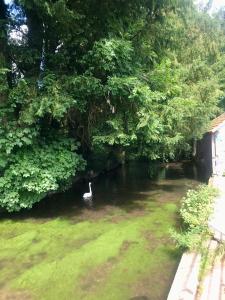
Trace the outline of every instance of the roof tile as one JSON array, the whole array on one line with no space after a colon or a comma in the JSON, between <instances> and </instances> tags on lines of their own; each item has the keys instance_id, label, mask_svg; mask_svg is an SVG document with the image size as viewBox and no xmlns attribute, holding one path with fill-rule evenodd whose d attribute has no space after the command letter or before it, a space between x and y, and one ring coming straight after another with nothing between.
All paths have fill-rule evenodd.
<instances>
[{"instance_id":1,"label":"roof tile","mask_svg":"<svg viewBox=\"0 0 225 300\"><path fill-rule=\"evenodd\" d=\"M213 132L216 131L217 127L218 127L223 123L225 122L225 113L222 114L216 118L211 121L211 123L210 127L209 132Z\"/></svg>"}]
</instances>

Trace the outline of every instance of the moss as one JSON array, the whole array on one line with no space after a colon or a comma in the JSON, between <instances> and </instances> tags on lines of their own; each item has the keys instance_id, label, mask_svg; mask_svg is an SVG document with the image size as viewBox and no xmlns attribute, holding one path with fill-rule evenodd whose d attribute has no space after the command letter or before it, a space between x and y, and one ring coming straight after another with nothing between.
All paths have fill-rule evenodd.
<instances>
[{"instance_id":1,"label":"moss","mask_svg":"<svg viewBox=\"0 0 225 300\"><path fill-rule=\"evenodd\" d=\"M174 224L174 217L177 208L175 204L158 204L146 200L144 204L144 214L126 212L122 209L115 208L115 214L111 211L109 217L103 217L97 220L91 220L72 223L68 220L58 218L47 222L39 223L30 220L13 221L7 220L0 223L0 241L1 245L0 256L1 271L0 276L0 283L4 289L13 291L22 290L28 291L34 299L88 299L92 300L103 299L128 299L137 295L152 296L148 293L163 293L168 287L169 276L173 276L173 267L177 261L174 249L169 238L169 227ZM162 288L155 289L149 286L148 278L157 278L160 282L161 270L169 261L171 265ZM117 222L111 220L111 216L118 218Z\"/></svg>"}]
</instances>

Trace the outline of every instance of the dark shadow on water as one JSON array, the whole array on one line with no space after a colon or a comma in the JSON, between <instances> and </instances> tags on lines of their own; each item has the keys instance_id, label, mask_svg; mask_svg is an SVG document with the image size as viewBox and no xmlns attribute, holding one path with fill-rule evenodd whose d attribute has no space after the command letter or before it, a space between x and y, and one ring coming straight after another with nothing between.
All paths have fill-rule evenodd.
<instances>
[{"instance_id":1,"label":"dark shadow on water","mask_svg":"<svg viewBox=\"0 0 225 300\"><path fill-rule=\"evenodd\" d=\"M88 191L88 182L80 182L73 185L68 191L50 196L38 203L30 210L12 214L4 213L1 214L1 219L6 218L18 220L30 218L39 219L50 219L60 217L74 220L77 217L81 216L89 210L88 217L91 218L91 212L96 212L101 211L103 215L108 214L111 208L118 207L126 212L143 209L146 201L155 202L169 202L177 200L183 196L187 189L191 188L200 182L204 182L207 180L196 166L188 162L182 163L175 163L166 165L162 167L158 167L158 171L153 179L149 176L152 165L145 162L134 162L125 165L118 169L97 178L92 182L93 194L93 205L88 207L84 202L82 198L83 193Z\"/></svg>"}]
</instances>

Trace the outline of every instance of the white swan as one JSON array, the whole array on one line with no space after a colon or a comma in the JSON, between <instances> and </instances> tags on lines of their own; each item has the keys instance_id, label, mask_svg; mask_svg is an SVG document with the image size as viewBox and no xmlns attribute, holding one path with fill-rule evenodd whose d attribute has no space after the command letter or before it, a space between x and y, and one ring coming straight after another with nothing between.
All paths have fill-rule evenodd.
<instances>
[{"instance_id":1,"label":"white swan","mask_svg":"<svg viewBox=\"0 0 225 300\"><path fill-rule=\"evenodd\" d=\"M92 198L91 182L89 182L89 192L88 193L84 193L83 195L83 199L86 200L90 199L91 198Z\"/></svg>"}]
</instances>

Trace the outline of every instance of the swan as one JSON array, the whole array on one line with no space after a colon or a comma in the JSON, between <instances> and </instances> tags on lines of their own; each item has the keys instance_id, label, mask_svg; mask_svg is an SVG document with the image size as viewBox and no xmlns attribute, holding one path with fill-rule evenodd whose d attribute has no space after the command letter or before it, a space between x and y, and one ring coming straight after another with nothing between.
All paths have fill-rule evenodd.
<instances>
[{"instance_id":1,"label":"swan","mask_svg":"<svg viewBox=\"0 0 225 300\"><path fill-rule=\"evenodd\" d=\"M92 198L91 182L89 182L89 192L88 193L84 193L83 195L83 199L86 200L90 199L91 198Z\"/></svg>"}]
</instances>

